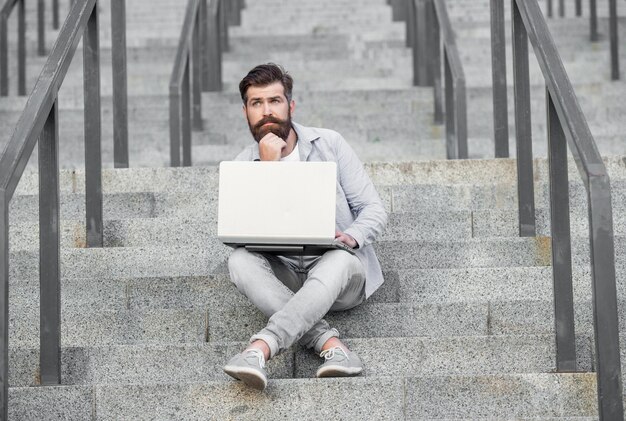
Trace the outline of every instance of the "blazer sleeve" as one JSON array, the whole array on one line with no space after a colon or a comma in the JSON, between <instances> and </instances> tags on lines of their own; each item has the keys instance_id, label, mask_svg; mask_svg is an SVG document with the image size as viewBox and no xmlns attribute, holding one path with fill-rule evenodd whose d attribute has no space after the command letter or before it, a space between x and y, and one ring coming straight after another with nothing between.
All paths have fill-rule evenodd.
<instances>
[{"instance_id":1,"label":"blazer sleeve","mask_svg":"<svg viewBox=\"0 0 626 421\"><path fill-rule=\"evenodd\" d=\"M362 163L356 154L342 136L337 133L338 138L335 144L338 169L339 181L343 189L350 208L355 217L354 221L344 232L354 238L361 248L373 243L383 231L387 223L388 217L381 200Z\"/></svg>"}]
</instances>

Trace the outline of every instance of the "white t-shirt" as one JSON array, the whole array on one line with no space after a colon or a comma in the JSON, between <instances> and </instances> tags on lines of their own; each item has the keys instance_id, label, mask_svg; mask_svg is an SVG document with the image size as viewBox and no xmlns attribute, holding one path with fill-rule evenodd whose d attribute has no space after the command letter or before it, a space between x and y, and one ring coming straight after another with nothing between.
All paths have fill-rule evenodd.
<instances>
[{"instance_id":1,"label":"white t-shirt","mask_svg":"<svg viewBox=\"0 0 626 421\"><path fill-rule=\"evenodd\" d=\"M280 159L280 161L300 161L299 148L298 144L297 142L294 148L290 154Z\"/></svg>"}]
</instances>

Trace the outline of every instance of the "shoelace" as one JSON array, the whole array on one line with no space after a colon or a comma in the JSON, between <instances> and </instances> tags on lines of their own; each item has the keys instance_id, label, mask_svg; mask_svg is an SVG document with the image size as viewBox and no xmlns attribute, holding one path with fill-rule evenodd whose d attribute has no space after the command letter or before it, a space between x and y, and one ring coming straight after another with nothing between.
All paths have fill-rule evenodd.
<instances>
[{"instance_id":1,"label":"shoelace","mask_svg":"<svg viewBox=\"0 0 626 421\"><path fill-rule=\"evenodd\" d=\"M248 355L258 358L258 363L261 368L265 368L265 359L264 355L262 351L258 349L250 348L252 349L245 350L246 355L246 359Z\"/></svg>"},{"instance_id":2,"label":"shoelace","mask_svg":"<svg viewBox=\"0 0 626 421\"><path fill-rule=\"evenodd\" d=\"M320 357L325 358L325 360L330 360L334 358L336 350L337 351L339 351L345 356L346 360L350 360L346 353L341 347L337 346L336 347L325 350L321 352Z\"/></svg>"}]
</instances>

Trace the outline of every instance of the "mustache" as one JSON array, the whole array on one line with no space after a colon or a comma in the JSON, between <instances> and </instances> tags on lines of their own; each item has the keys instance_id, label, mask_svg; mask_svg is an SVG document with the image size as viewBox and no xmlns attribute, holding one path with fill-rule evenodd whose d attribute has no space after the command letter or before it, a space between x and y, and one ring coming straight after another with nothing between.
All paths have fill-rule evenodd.
<instances>
[{"instance_id":1,"label":"mustache","mask_svg":"<svg viewBox=\"0 0 626 421\"><path fill-rule=\"evenodd\" d=\"M281 120L273 116L268 116L263 118L258 122L254 125L253 129L257 130L261 128L264 125L268 123L280 124L284 124L286 122L283 120Z\"/></svg>"}]
</instances>

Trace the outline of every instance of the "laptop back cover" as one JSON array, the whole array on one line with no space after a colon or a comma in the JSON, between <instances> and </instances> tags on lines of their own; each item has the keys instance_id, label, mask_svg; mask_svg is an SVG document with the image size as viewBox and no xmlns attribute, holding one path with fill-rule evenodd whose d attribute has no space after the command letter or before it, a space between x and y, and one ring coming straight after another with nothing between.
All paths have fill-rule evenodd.
<instances>
[{"instance_id":1,"label":"laptop back cover","mask_svg":"<svg viewBox=\"0 0 626 421\"><path fill-rule=\"evenodd\" d=\"M271 162L225 161L220 163L218 217L218 240L230 245L267 244L319 245L333 243L335 228L336 182L336 164L332 162Z\"/></svg>"}]
</instances>

